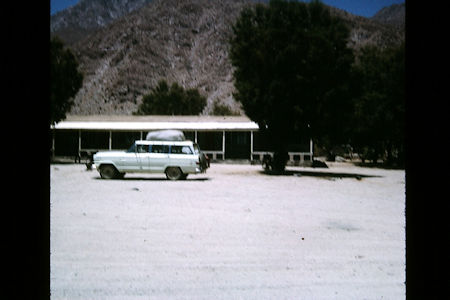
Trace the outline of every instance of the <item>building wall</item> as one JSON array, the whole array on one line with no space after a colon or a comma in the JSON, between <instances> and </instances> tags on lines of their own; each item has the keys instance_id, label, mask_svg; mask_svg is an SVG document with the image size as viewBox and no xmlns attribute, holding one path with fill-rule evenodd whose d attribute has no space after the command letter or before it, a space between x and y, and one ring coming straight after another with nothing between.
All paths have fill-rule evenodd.
<instances>
[{"instance_id":1,"label":"building wall","mask_svg":"<svg viewBox=\"0 0 450 300\"><path fill-rule=\"evenodd\" d=\"M262 160L263 156L269 154L268 144L257 130L189 130L184 132L186 139L191 140L198 143L201 149L210 156L213 160L234 159ZM100 130L60 129L52 129L53 133L52 152L54 156L75 157L80 156L82 157L100 150L127 150L135 140L143 139L147 133L146 131ZM291 143L290 150L289 148L291 164L300 164L305 160L311 160L309 141L298 141L298 143Z\"/></svg>"}]
</instances>

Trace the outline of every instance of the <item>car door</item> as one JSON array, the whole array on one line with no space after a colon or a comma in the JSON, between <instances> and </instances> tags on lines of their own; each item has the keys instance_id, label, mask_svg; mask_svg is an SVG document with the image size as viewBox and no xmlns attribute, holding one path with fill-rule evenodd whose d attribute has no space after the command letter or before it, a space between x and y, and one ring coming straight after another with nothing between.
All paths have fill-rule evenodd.
<instances>
[{"instance_id":1,"label":"car door","mask_svg":"<svg viewBox=\"0 0 450 300\"><path fill-rule=\"evenodd\" d=\"M127 151L121 154L116 163L117 166L120 172L132 172L139 171L141 168L141 163L138 156L137 155L136 150L137 146L141 146L134 143Z\"/></svg>"},{"instance_id":2,"label":"car door","mask_svg":"<svg viewBox=\"0 0 450 300\"><path fill-rule=\"evenodd\" d=\"M153 144L150 148L149 160L148 161L149 171L157 173L162 172L164 172L167 165L168 165L169 159L169 145L159 144Z\"/></svg>"},{"instance_id":3,"label":"car door","mask_svg":"<svg viewBox=\"0 0 450 300\"><path fill-rule=\"evenodd\" d=\"M170 160L170 166L177 166L181 168L185 172L191 173L195 171L196 166L197 168L195 157L193 150L190 146L186 145L171 145L171 152L169 156Z\"/></svg>"},{"instance_id":4,"label":"car door","mask_svg":"<svg viewBox=\"0 0 450 300\"><path fill-rule=\"evenodd\" d=\"M136 156L138 164L138 168L137 171L144 172L149 171L150 169L150 155L151 157L149 150L150 149L149 145L145 144L137 144L136 147Z\"/></svg>"}]
</instances>

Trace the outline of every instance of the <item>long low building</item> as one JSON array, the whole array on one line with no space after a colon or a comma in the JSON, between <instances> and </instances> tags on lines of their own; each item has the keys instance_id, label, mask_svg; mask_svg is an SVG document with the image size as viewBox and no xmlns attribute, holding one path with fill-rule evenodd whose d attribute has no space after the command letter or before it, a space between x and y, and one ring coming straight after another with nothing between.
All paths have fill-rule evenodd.
<instances>
[{"instance_id":1,"label":"long low building","mask_svg":"<svg viewBox=\"0 0 450 300\"><path fill-rule=\"evenodd\" d=\"M79 158L94 152L106 150L126 150L135 140L144 139L148 131L171 129L182 130L186 138L199 144L200 148L213 160L237 159L262 160L264 155L272 155L259 131L258 125L244 116L113 116L97 115L81 116L69 115L66 119L51 127L52 133L52 141L51 150L53 156ZM313 155L313 146L311 140L305 138L290 142L289 148L290 164L298 165L311 163Z\"/></svg>"}]
</instances>

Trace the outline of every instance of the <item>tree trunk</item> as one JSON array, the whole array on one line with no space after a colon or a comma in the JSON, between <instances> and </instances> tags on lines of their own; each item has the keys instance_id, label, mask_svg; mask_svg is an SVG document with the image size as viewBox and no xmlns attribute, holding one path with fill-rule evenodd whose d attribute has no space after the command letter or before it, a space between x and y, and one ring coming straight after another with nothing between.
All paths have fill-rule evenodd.
<instances>
[{"instance_id":1,"label":"tree trunk","mask_svg":"<svg viewBox=\"0 0 450 300\"><path fill-rule=\"evenodd\" d=\"M285 170L286 164L288 160L288 156L289 158L287 151L283 150L282 151L278 151L274 152L274 155L272 163L272 171L276 174L283 174Z\"/></svg>"},{"instance_id":2,"label":"tree trunk","mask_svg":"<svg viewBox=\"0 0 450 300\"><path fill-rule=\"evenodd\" d=\"M389 142L388 141L386 148L387 155L386 162L387 165L390 166L394 165L395 161L394 163L393 149L392 144Z\"/></svg>"}]
</instances>

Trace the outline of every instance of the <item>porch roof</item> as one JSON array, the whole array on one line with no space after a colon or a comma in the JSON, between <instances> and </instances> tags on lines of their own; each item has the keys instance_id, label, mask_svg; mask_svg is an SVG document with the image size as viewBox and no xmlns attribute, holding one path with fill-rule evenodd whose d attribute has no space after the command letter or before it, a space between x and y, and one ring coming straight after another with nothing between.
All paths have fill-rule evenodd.
<instances>
[{"instance_id":1,"label":"porch roof","mask_svg":"<svg viewBox=\"0 0 450 300\"><path fill-rule=\"evenodd\" d=\"M208 131L220 131L224 130L243 131L250 131L259 129L258 125L245 116L142 116L120 115L90 115L86 116L68 115L66 119L51 127L57 129L92 130L133 131L146 131L168 129L173 129L189 131L199 130Z\"/></svg>"}]
</instances>

